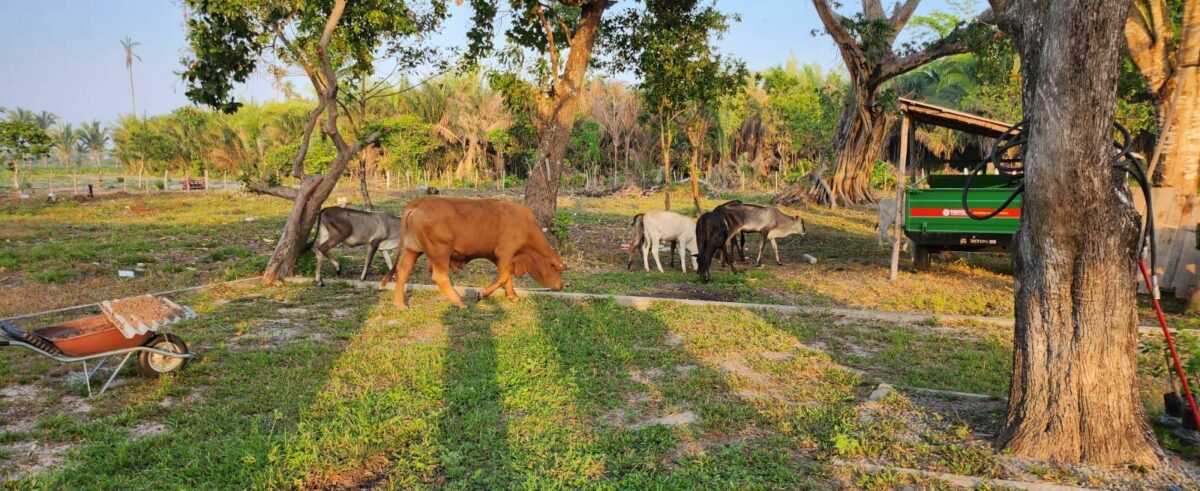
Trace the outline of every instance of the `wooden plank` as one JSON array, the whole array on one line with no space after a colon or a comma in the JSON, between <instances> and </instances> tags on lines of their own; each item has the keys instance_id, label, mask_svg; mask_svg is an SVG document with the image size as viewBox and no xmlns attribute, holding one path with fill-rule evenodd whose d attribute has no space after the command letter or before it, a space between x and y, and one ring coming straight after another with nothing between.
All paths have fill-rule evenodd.
<instances>
[{"instance_id":1,"label":"wooden plank","mask_svg":"<svg viewBox=\"0 0 1200 491\"><path fill-rule=\"evenodd\" d=\"M1197 259L1200 255L1196 249L1196 238L1195 233L1200 216L1200 207L1197 206L1198 198L1192 197L1187 199L1180 225L1178 229L1181 235L1176 238L1179 257L1170 285L1175 291L1176 298L1184 298L1187 294L1189 288L1192 284L1196 269Z\"/></svg>"},{"instance_id":2,"label":"wooden plank","mask_svg":"<svg viewBox=\"0 0 1200 491\"><path fill-rule=\"evenodd\" d=\"M1172 277L1180 255L1179 249L1181 237L1178 232L1183 227L1182 216L1190 216L1189 200L1187 196L1181 196L1173 192L1173 198L1166 210L1160 226L1156 221L1157 234L1156 241L1158 249L1158 264L1155 271L1159 276L1161 281L1165 281L1168 276L1167 272L1171 272ZM1156 220L1158 220L1158 213L1156 209Z\"/></svg>"}]
</instances>

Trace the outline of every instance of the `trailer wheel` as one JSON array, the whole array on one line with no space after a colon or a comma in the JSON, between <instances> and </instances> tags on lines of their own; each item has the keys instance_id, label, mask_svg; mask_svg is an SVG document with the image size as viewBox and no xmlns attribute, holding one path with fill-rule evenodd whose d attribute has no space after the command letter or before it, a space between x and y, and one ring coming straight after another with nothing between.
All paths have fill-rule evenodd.
<instances>
[{"instance_id":1,"label":"trailer wheel","mask_svg":"<svg viewBox=\"0 0 1200 491\"><path fill-rule=\"evenodd\" d=\"M139 375L148 378L157 378L161 375L181 368L186 364L187 359L174 357L147 352L139 352L137 368ZM189 352L186 343L180 338L172 334L161 334L155 336L144 346L170 352L185 354Z\"/></svg>"},{"instance_id":2,"label":"trailer wheel","mask_svg":"<svg viewBox=\"0 0 1200 491\"><path fill-rule=\"evenodd\" d=\"M913 263L915 271L929 271L931 268L931 256L932 252L929 247L917 244L914 244L913 249Z\"/></svg>"}]
</instances>

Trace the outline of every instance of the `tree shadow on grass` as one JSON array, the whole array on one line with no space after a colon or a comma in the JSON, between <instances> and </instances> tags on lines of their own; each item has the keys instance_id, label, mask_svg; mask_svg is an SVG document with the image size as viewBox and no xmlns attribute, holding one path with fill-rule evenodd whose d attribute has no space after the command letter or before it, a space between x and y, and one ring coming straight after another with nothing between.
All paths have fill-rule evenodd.
<instances>
[{"instance_id":1,"label":"tree shadow on grass","mask_svg":"<svg viewBox=\"0 0 1200 491\"><path fill-rule=\"evenodd\" d=\"M117 379L127 382L87 401L94 409L83 415L67 414L62 406L39 422L37 438L51 445L61 442L71 447L65 462L53 472L17 484L56 489L106 488L245 488L262 481L286 482L290 476L276 459L298 438L297 429L311 419L314 407L319 407L341 356L359 333L370 310L371 299L340 290L317 292L297 289L252 287L244 290L202 293L176 300L197 310L198 318L167 329L182 338L202 357L176 373L154 381L136 380L131 369ZM336 306L347 310L341 319L330 319L331 302L316 308L324 295L339 295ZM310 309L310 315L287 309ZM64 380L50 380L46 385L61 384Z\"/></svg>"},{"instance_id":2,"label":"tree shadow on grass","mask_svg":"<svg viewBox=\"0 0 1200 491\"><path fill-rule=\"evenodd\" d=\"M778 379L758 352L740 350L728 336L715 342L699 332L679 328L680 314L698 314L700 324L721 329L704 316L715 310L673 307L643 311L606 301L562 301L534 298L540 332L554 348L545 363L555 366L571 387L570 398L550 407L559 428L573 428L575 446L565 446L565 453L602 464L593 466L594 474L567 474L576 480L551 481L565 486L614 486L618 488L687 488L742 487L793 488L816 487L823 479L790 428L806 412L787 410L771 391ZM561 467L540 471L561 478ZM760 344L749 339L746 345L753 350ZM781 337L770 342L787 342Z\"/></svg>"},{"instance_id":3,"label":"tree shadow on grass","mask_svg":"<svg viewBox=\"0 0 1200 491\"><path fill-rule=\"evenodd\" d=\"M509 464L511 459L508 443L508 427L504 392L501 387L498 370L497 331L509 315L505 309L491 302L478 302L465 309L447 307L441 317L447 335L442 377L442 407L437 418L439 449L439 470L434 482L459 487L486 489L502 487L516 478Z\"/></svg>"}]
</instances>

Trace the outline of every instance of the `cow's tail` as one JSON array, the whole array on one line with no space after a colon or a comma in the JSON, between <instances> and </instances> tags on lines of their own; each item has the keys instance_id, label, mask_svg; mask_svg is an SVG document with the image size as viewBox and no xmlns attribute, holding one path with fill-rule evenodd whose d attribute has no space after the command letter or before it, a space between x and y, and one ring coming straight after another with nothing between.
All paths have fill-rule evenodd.
<instances>
[{"instance_id":1,"label":"cow's tail","mask_svg":"<svg viewBox=\"0 0 1200 491\"><path fill-rule=\"evenodd\" d=\"M313 232L312 239L306 243L300 252L300 256L304 254L311 250L320 234L320 224L324 209L321 209L318 213Z\"/></svg>"},{"instance_id":2,"label":"cow's tail","mask_svg":"<svg viewBox=\"0 0 1200 491\"><path fill-rule=\"evenodd\" d=\"M635 259L635 251L641 248L644 241L644 214L638 214L635 215L629 225L634 227L635 234L630 246L627 265L627 270L630 270Z\"/></svg>"},{"instance_id":3,"label":"cow's tail","mask_svg":"<svg viewBox=\"0 0 1200 491\"><path fill-rule=\"evenodd\" d=\"M380 285L381 289L386 288L387 284L392 281L396 274L397 270L402 258L406 254L404 244L405 234L408 227L408 222L410 217L411 211L406 207L401 216L400 233L400 242L396 259L393 263L392 267L382 279ZM404 289L404 285L397 285L397 288Z\"/></svg>"}]
</instances>

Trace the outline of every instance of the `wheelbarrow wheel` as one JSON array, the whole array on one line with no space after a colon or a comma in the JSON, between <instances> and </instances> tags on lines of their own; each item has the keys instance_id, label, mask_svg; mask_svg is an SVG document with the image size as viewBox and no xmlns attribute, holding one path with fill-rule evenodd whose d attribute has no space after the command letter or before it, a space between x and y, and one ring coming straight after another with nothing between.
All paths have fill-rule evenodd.
<instances>
[{"instance_id":1,"label":"wheelbarrow wheel","mask_svg":"<svg viewBox=\"0 0 1200 491\"><path fill-rule=\"evenodd\" d=\"M161 375L181 368L186 364L187 359L147 352L139 352L137 366L139 375L149 378L157 378ZM183 354L188 354L188 347L182 339L172 334L160 334L155 336L144 346L161 350Z\"/></svg>"}]
</instances>

